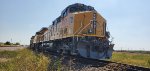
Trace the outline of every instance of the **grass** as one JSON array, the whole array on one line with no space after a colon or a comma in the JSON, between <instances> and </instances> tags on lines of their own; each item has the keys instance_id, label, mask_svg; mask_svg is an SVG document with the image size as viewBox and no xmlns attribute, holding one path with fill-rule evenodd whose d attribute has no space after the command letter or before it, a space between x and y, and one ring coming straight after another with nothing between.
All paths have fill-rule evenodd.
<instances>
[{"instance_id":1,"label":"grass","mask_svg":"<svg viewBox=\"0 0 150 71\"><path fill-rule=\"evenodd\" d=\"M61 58L57 58L53 60L52 61L49 66L49 70L54 71L61 71L62 67L62 63L61 65L62 61L61 63Z\"/></svg>"},{"instance_id":2,"label":"grass","mask_svg":"<svg viewBox=\"0 0 150 71\"><path fill-rule=\"evenodd\" d=\"M47 71L49 62L49 59L42 54L36 54L31 51L32 50L25 49L21 49L23 50L13 51L0 51L0 71Z\"/></svg>"},{"instance_id":3,"label":"grass","mask_svg":"<svg viewBox=\"0 0 150 71\"><path fill-rule=\"evenodd\" d=\"M119 62L122 63L135 65L140 66L146 67L150 67L150 54L134 53L122 52L113 52L112 58L111 61Z\"/></svg>"},{"instance_id":4,"label":"grass","mask_svg":"<svg viewBox=\"0 0 150 71\"><path fill-rule=\"evenodd\" d=\"M21 49L23 50L11 51L0 51L0 71L40 71L55 70L56 67L57 69L57 71L60 71L61 70L61 66L62 66L59 58L53 61L53 62L47 57L42 54L37 54L32 51L28 49ZM111 61L113 61L127 64L138 65L136 66L150 67L150 54L135 53L123 52L113 52L113 55ZM49 68L51 69L48 69Z\"/></svg>"},{"instance_id":5,"label":"grass","mask_svg":"<svg viewBox=\"0 0 150 71\"><path fill-rule=\"evenodd\" d=\"M0 51L0 58L12 58L16 56L17 56L17 52L13 51Z\"/></svg>"}]
</instances>

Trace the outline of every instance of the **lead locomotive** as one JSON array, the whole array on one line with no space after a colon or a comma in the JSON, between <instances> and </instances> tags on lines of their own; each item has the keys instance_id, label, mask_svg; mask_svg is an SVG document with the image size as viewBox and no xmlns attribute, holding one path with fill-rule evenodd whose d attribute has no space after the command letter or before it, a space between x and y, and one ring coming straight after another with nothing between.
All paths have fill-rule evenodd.
<instances>
[{"instance_id":1,"label":"lead locomotive","mask_svg":"<svg viewBox=\"0 0 150 71\"><path fill-rule=\"evenodd\" d=\"M112 44L109 40L110 35L108 31L106 29L106 21L93 7L78 3L75 4L71 5L70 5L62 11L61 15L57 18L51 23L53 24L48 27L43 27L40 31L36 32L35 36L32 36L30 42L30 48L34 50L41 51L50 51L62 53L66 54L77 55L87 58L98 59L103 59L110 58L112 55L113 48L114 44Z\"/></svg>"}]
</instances>

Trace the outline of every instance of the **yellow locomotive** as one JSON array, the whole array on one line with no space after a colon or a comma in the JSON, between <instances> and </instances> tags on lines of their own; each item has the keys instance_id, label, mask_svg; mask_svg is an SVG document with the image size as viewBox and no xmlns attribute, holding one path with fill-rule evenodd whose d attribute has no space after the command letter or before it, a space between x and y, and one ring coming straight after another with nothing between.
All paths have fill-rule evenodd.
<instances>
[{"instance_id":1,"label":"yellow locomotive","mask_svg":"<svg viewBox=\"0 0 150 71\"><path fill-rule=\"evenodd\" d=\"M41 31L36 32L35 36L32 36L31 40L30 41L30 45L32 49L40 51L55 51L61 53L69 54L74 55L79 55L88 58L99 59L103 59L110 58L112 55L113 48L114 44L111 44L109 40L109 35L110 35L108 31L106 31L106 21L93 7L78 3L70 5L62 11L61 15L57 18L51 23L53 24L48 27L45 27L40 30Z\"/></svg>"}]
</instances>

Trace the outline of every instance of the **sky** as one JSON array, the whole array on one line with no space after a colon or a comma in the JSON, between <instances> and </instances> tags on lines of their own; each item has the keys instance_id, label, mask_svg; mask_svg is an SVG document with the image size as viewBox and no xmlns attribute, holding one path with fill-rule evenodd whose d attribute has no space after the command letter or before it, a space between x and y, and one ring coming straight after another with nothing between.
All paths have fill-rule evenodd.
<instances>
[{"instance_id":1,"label":"sky","mask_svg":"<svg viewBox=\"0 0 150 71\"><path fill-rule=\"evenodd\" d=\"M100 13L107 21L107 27L110 32L112 37L113 37L113 43L115 44L114 49L117 50L149 50L150 52L150 0L0 0L0 42L12 41L13 43L18 42L19 42L24 45L29 45L31 36L35 35L35 32L39 31L42 27L48 27L52 22L56 18L60 15L62 10L69 5L76 3L84 3L82 4L93 6L99 14Z\"/></svg>"}]
</instances>

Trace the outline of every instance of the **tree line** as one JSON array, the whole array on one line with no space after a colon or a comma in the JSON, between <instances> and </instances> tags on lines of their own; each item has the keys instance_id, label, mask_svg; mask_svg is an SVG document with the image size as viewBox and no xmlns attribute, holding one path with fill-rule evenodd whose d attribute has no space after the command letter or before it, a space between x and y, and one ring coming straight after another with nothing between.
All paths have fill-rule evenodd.
<instances>
[{"instance_id":1,"label":"tree line","mask_svg":"<svg viewBox=\"0 0 150 71\"><path fill-rule=\"evenodd\" d=\"M6 43L0 42L0 45L20 45L20 43L19 42L13 43L12 43L9 41L4 42Z\"/></svg>"}]
</instances>

